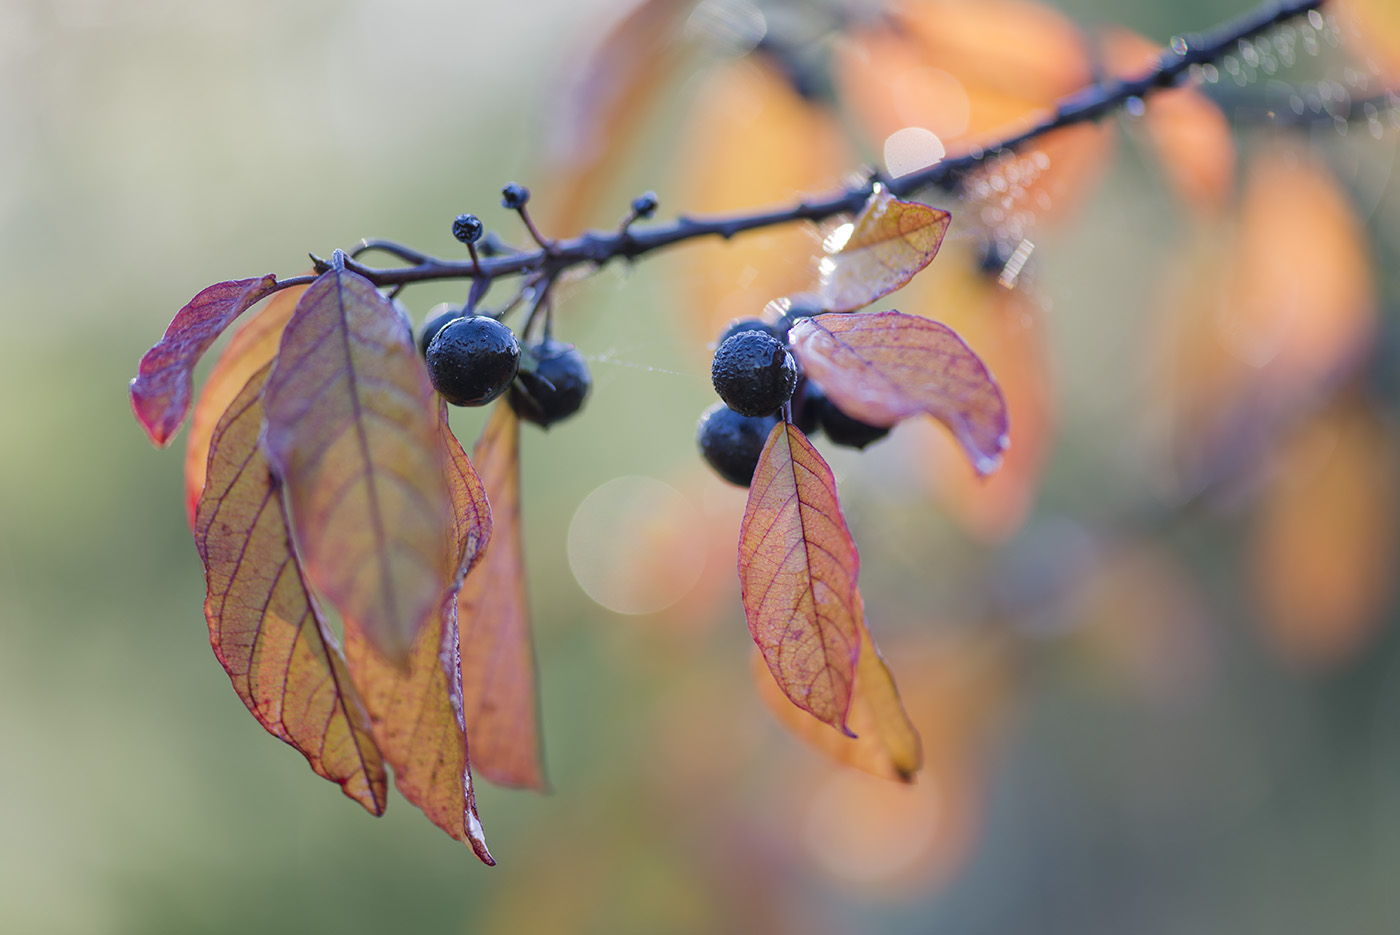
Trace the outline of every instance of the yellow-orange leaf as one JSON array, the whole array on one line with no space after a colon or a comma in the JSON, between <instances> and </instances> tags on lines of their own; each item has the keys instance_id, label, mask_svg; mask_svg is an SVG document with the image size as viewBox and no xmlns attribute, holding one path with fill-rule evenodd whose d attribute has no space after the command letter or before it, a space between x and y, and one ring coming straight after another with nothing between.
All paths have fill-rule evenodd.
<instances>
[{"instance_id":1,"label":"yellow-orange leaf","mask_svg":"<svg viewBox=\"0 0 1400 935\"><path fill-rule=\"evenodd\" d=\"M450 556L445 553L451 507L438 428L438 403L406 322L366 279L350 272L333 270L322 275L305 293L285 330L265 395L266 423L264 446L275 471L282 480L298 548L310 582L339 609L347 629L358 629L394 664L405 664L419 630L439 613L450 578Z\"/></svg>"},{"instance_id":2,"label":"yellow-orange leaf","mask_svg":"<svg viewBox=\"0 0 1400 935\"><path fill-rule=\"evenodd\" d=\"M193 408L187 437L184 470L187 513L193 528L196 507L204 485L211 437L218 420L252 375L274 359L282 333L306 287L296 287L279 291L239 329L212 368Z\"/></svg>"},{"instance_id":3,"label":"yellow-orange leaf","mask_svg":"<svg viewBox=\"0 0 1400 935\"><path fill-rule=\"evenodd\" d=\"M808 376L819 384L842 411L868 424L888 426L922 412L935 417L952 431L979 475L995 470L1008 443L1008 416L1002 393L981 359L950 329L936 321L891 310L872 314L849 315L827 314L799 320L790 332L792 350Z\"/></svg>"},{"instance_id":4,"label":"yellow-orange leaf","mask_svg":"<svg viewBox=\"0 0 1400 935\"><path fill-rule=\"evenodd\" d=\"M859 556L840 510L834 477L825 461L796 426L779 422L769 435L754 475L740 533L738 570L748 627L779 687L795 705L850 736L847 720L861 643L862 612L857 587Z\"/></svg>"},{"instance_id":5,"label":"yellow-orange leaf","mask_svg":"<svg viewBox=\"0 0 1400 935\"><path fill-rule=\"evenodd\" d=\"M1376 59L1375 63L1383 72L1382 77L1392 89L1400 88L1400 6L1392 0L1341 0L1335 6L1348 28L1347 41L1358 47L1363 57Z\"/></svg>"},{"instance_id":6,"label":"yellow-orange leaf","mask_svg":"<svg viewBox=\"0 0 1400 935\"><path fill-rule=\"evenodd\" d=\"M819 293L823 310L833 312L854 311L903 286L935 256L949 227L951 214L919 203L901 201L882 188L873 194L851 229L848 238L832 245L836 248L821 264Z\"/></svg>"},{"instance_id":7,"label":"yellow-orange leaf","mask_svg":"<svg viewBox=\"0 0 1400 935\"><path fill-rule=\"evenodd\" d=\"M263 414L261 396L270 368L264 365L233 402L213 432L207 482L196 513L195 540L205 567L208 592L205 607L212 647L242 700L268 731L299 750L317 773L341 785L346 794L377 816L386 808L387 779L381 756L371 736L369 723L335 641L326 629L304 579L292 545L279 492L258 443Z\"/></svg>"},{"instance_id":8,"label":"yellow-orange leaf","mask_svg":"<svg viewBox=\"0 0 1400 935\"><path fill-rule=\"evenodd\" d=\"M476 771L495 784L538 789L546 787L541 751L535 673L520 523L519 420L504 401L496 406L474 450L473 459L491 503L492 541L479 563L467 576L456 601L461 630L461 665L464 713Z\"/></svg>"},{"instance_id":9,"label":"yellow-orange leaf","mask_svg":"<svg viewBox=\"0 0 1400 935\"><path fill-rule=\"evenodd\" d=\"M850 737L827 730L816 721L800 713L781 693L766 669L760 653L754 652L754 676L762 699L785 727L835 760L885 779L912 783L923 762L922 743L902 703L892 675L874 644L862 618L860 629L861 646L847 722L855 737Z\"/></svg>"}]
</instances>

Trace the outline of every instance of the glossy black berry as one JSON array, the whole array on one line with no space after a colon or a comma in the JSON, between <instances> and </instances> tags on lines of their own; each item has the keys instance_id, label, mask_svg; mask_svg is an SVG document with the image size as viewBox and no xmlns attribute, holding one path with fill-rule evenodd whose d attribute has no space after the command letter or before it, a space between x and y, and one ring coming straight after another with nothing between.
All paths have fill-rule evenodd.
<instances>
[{"instance_id":1,"label":"glossy black berry","mask_svg":"<svg viewBox=\"0 0 1400 935\"><path fill-rule=\"evenodd\" d=\"M473 214L461 214L454 220L452 230L454 238L466 245L473 244L481 238L484 232L484 228L481 221Z\"/></svg>"},{"instance_id":2,"label":"glossy black berry","mask_svg":"<svg viewBox=\"0 0 1400 935\"><path fill-rule=\"evenodd\" d=\"M746 487L750 485L763 448L773 427L778 421L775 416L753 417L740 415L722 403L716 403L704 412L700 420L697 431L697 442L703 458L722 478L737 485Z\"/></svg>"},{"instance_id":3,"label":"glossy black berry","mask_svg":"<svg viewBox=\"0 0 1400 935\"><path fill-rule=\"evenodd\" d=\"M810 436L819 430L823 414L830 404L822 388L810 379L802 378L794 394L792 402L794 422L804 435Z\"/></svg>"},{"instance_id":4,"label":"glossy black berry","mask_svg":"<svg viewBox=\"0 0 1400 935\"><path fill-rule=\"evenodd\" d=\"M525 206L529 200L530 194L528 189L516 183L511 183L502 188L502 206L511 210L517 210Z\"/></svg>"},{"instance_id":5,"label":"glossy black berry","mask_svg":"<svg viewBox=\"0 0 1400 935\"><path fill-rule=\"evenodd\" d=\"M526 347L517 381L510 387L509 402L519 417L545 427L571 416L581 408L591 388L591 376L584 358L573 345L551 340Z\"/></svg>"},{"instance_id":6,"label":"glossy black berry","mask_svg":"<svg viewBox=\"0 0 1400 935\"><path fill-rule=\"evenodd\" d=\"M784 336L776 326L756 318L748 318L734 320L726 328L717 341L716 347L724 344L726 340L736 334L746 331L756 331L768 334L782 342Z\"/></svg>"},{"instance_id":7,"label":"glossy black berry","mask_svg":"<svg viewBox=\"0 0 1400 935\"><path fill-rule=\"evenodd\" d=\"M734 411L747 416L766 416L774 413L793 395L798 375L796 362L783 344L771 334L761 331L742 331L731 336L722 343L716 353L712 365L712 382L721 399Z\"/></svg>"},{"instance_id":8,"label":"glossy black berry","mask_svg":"<svg viewBox=\"0 0 1400 935\"><path fill-rule=\"evenodd\" d=\"M836 444L861 449L889 434L890 428L871 425L853 418L841 410L828 400L820 416L821 427L829 439Z\"/></svg>"},{"instance_id":9,"label":"glossy black berry","mask_svg":"<svg viewBox=\"0 0 1400 935\"><path fill-rule=\"evenodd\" d=\"M518 371L521 357L521 349L513 332L503 324L484 316L468 316L449 322L440 329L427 348L426 360L430 378L436 390L450 403L462 406L479 406L491 401L506 390Z\"/></svg>"},{"instance_id":10,"label":"glossy black berry","mask_svg":"<svg viewBox=\"0 0 1400 935\"><path fill-rule=\"evenodd\" d=\"M446 303L441 303L430 310L418 338L418 346L422 354L426 357L427 350L433 339L442 328L449 322L462 316L462 307Z\"/></svg>"}]
</instances>

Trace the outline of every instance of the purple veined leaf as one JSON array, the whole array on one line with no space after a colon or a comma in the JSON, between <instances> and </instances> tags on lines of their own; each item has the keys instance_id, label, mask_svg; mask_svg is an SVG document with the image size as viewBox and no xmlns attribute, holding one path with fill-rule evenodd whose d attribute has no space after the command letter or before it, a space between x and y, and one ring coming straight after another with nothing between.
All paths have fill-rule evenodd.
<instances>
[{"instance_id":1,"label":"purple veined leaf","mask_svg":"<svg viewBox=\"0 0 1400 935\"><path fill-rule=\"evenodd\" d=\"M164 447L180 426L191 404L193 385L193 369L204 353L233 321L246 310L276 290L276 275L268 274L262 277L217 283L204 289L177 313L161 339L142 357L137 375L130 383L130 395L134 413L153 442Z\"/></svg>"},{"instance_id":2,"label":"purple veined leaf","mask_svg":"<svg viewBox=\"0 0 1400 935\"><path fill-rule=\"evenodd\" d=\"M282 483L298 551L312 586L340 611L347 631L358 629L393 665L405 665L421 628L437 618L452 579L453 556L447 553L452 509L439 430L438 401L405 321L367 279L346 270L333 270L320 276L304 295L285 330L265 393L264 449Z\"/></svg>"},{"instance_id":3,"label":"purple veined leaf","mask_svg":"<svg viewBox=\"0 0 1400 935\"><path fill-rule=\"evenodd\" d=\"M195 541L205 568L208 592L205 607L212 648L241 699L267 731L300 751L318 774L341 785L346 794L375 815L383 814L387 800L387 775L366 714L342 656L306 584L292 544L279 491L258 442L263 417L261 396L271 365L253 375L212 432L207 477L194 519Z\"/></svg>"},{"instance_id":4,"label":"purple veined leaf","mask_svg":"<svg viewBox=\"0 0 1400 935\"><path fill-rule=\"evenodd\" d=\"M995 471L1008 444L1008 411L1000 389L983 362L955 332L940 323L895 311L874 313L849 315L826 314L797 321L790 333L791 348L806 373L844 413L871 425L887 426L924 412L948 426L980 475Z\"/></svg>"},{"instance_id":5,"label":"purple veined leaf","mask_svg":"<svg viewBox=\"0 0 1400 935\"><path fill-rule=\"evenodd\" d=\"M847 723L861 646L862 610L857 585L860 558L840 510L834 477L825 461L797 427L780 421L769 435L754 475L740 532L738 571L749 630L777 684L792 703L851 737Z\"/></svg>"},{"instance_id":6,"label":"purple veined leaf","mask_svg":"<svg viewBox=\"0 0 1400 935\"><path fill-rule=\"evenodd\" d=\"M852 224L829 237L827 243L829 254L819 263L820 281L818 291L821 307L830 312L849 312L861 308L902 287L930 262L938 251L951 221L949 212L915 202L903 202L880 186Z\"/></svg>"}]
</instances>

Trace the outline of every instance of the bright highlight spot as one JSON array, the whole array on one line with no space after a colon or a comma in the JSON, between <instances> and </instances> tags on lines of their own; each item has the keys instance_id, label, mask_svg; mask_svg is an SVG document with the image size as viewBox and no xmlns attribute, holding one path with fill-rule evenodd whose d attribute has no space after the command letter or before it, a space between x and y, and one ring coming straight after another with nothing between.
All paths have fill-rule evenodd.
<instances>
[{"instance_id":1,"label":"bright highlight spot","mask_svg":"<svg viewBox=\"0 0 1400 935\"><path fill-rule=\"evenodd\" d=\"M942 160L946 154L946 148L938 136L931 131L921 127L908 127L892 134L885 140L884 157L886 169L890 176L896 178L931 166Z\"/></svg>"},{"instance_id":2,"label":"bright highlight spot","mask_svg":"<svg viewBox=\"0 0 1400 935\"><path fill-rule=\"evenodd\" d=\"M614 612L631 615L655 613L677 603L692 589L704 568L706 553L700 512L692 502L669 485L649 477L627 476L608 481L591 492L578 507L568 528L567 549L570 568L581 589L597 603Z\"/></svg>"}]
</instances>

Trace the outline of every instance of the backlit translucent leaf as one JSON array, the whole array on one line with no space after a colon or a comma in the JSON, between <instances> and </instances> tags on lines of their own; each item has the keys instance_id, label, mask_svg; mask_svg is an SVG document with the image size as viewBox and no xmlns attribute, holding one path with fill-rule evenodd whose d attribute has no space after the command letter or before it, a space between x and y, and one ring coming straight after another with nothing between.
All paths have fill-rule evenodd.
<instances>
[{"instance_id":1,"label":"backlit translucent leaf","mask_svg":"<svg viewBox=\"0 0 1400 935\"><path fill-rule=\"evenodd\" d=\"M377 816L386 808L387 778L379 751L371 738L369 722L340 653L311 596L294 553L279 491L257 442L263 415L261 396L270 369L265 365L239 394L213 432L208 479L196 513L195 540L205 567L208 590L205 608L213 650L228 673L239 696L268 731L302 752L317 773L341 785L346 794Z\"/></svg>"},{"instance_id":2,"label":"backlit translucent leaf","mask_svg":"<svg viewBox=\"0 0 1400 935\"><path fill-rule=\"evenodd\" d=\"M951 220L949 212L918 203L901 201L881 188L872 197L856 220L847 240L833 242L833 253L821 261L819 294L822 308L830 312L854 311L901 287L928 264L937 253Z\"/></svg>"},{"instance_id":3,"label":"backlit translucent leaf","mask_svg":"<svg viewBox=\"0 0 1400 935\"><path fill-rule=\"evenodd\" d=\"M1008 416L1002 393L981 359L951 330L938 322L894 311L855 315L822 315L798 321L791 330L791 348L807 375L823 387L829 398L848 414L870 424L887 426L920 413L927 413L948 426L980 475L996 469L1007 445Z\"/></svg>"},{"instance_id":4,"label":"backlit translucent leaf","mask_svg":"<svg viewBox=\"0 0 1400 935\"><path fill-rule=\"evenodd\" d=\"M191 526L194 522L195 509L204 485L210 441L218 420L252 375L274 359L282 333L306 287L295 287L279 291L238 330L211 370L194 406L187 435L184 471L187 510Z\"/></svg>"},{"instance_id":5,"label":"backlit translucent leaf","mask_svg":"<svg viewBox=\"0 0 1400 935\"><path fill-rule=\"evenodd\" d=\"M324 274L307 290L285 330L265 395L266 421L264 445L276 473L282 479L295 536L309 580L340 612L348 630L358 628L391 663L404 664L420 628L438 617L449 581L452 558L445 552L451 513L438 425L438 403L405 321L367 280L351 272L333 271Z\"/></svg>"},{"instance_id":6,"label":"backlit translucent leaf","mask_svg":"<svg viewBox=\"0 0 1400 935\"><path fill-rule=\"evenodd\" d=\"M805 716L782 695L763 663L761 654L755 653L754 672L761 698L785 727L835 760L883 778L911 783L923 762L920 738L903 706L891 673L875 646L862 618L860 629L861 644L847 724L855 736L849 737L826 729L813 719Z\"/></svg>"},{"instance_id":7,"label":"backlit translucent leaf","mask_svg":"<svg viewBox=\"0 0 1400 935\"><path fill-rule=\"evenodd\" d=\"M860 559L839 507L834 477L824 460L796 426L780 422L771 432L756 469L740 531L738 571L748 627L780 689L793 703L849 736L848 717L861 642L862 608L856 585Z\"/></svg>"},{"instance_id":8,"label":"backlit translucent leaf","mask_svg":"<svg viewBox=\"0 0 1400 935\"><path fill-rule=\"evenodd\" d=\"M498 785L539 789L545 788L538 717L535 664L531 636L520 523L519 420L505 402L496 405L474 450L473 460L491 503L492 539L480 562L467 576L456 602L461 630L461 668L465 718L476 772Z\"/></svg>"},{"instance_id":9,"label":"backlit translucent leaf","mask_svg":"<svg viewBox=\"0 0 1400 935\"><path fill-rule=\"evenodd\" d=\"M218 283L204 289L176 314L160 341L142 357L136 378L131 381L130 392L133 410L154 443L164 446L175 433L189 408L192 394L192 373L201 356L235 318L274 290L276 275L269 274L264 277Z\"/></svg>"}]
</instances>

